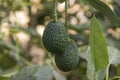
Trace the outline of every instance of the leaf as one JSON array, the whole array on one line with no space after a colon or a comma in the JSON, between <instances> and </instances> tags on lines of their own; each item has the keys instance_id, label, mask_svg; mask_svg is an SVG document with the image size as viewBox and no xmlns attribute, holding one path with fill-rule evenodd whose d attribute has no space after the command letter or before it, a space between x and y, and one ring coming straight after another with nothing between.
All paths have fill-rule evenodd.
<instances>
[{"instance_id":1,"label":"leaf","mask_svg":"<svg viewBox=\"0 0 120 80\"><path fill-rule=\"evenodd\" d=\"M3 71L0 66L0 75Z\"/></svg>"},{"instance_id":2,"label":"leaf","mask_svg":"<svg viewBox=\"0 0 120 80\"><path fill-rule=\"evenodd\" d=\"M120 26L120 19L108 6L103 2L99 0L94 0L90 1L92 0L87 0L90 4L92 6L97 10L105 15L110 21L112 23L117 26Z\"/></svg>"},{"instance_id":3,"label":"leaf","mask_svg":"<svg viewBox=\"0 0 120 80\"><path fill-rule=\"evenodd\" d=\"M5 33L1 32L0 33L0 39L2 39L4 37Z\"/></svg>"},{"instance_id":4,"label":"leaf","mask_svg":"<svg viewBox=\"0 0 120 80\"><path fill-rule=\"evenodd\" d=\"M89 79L90 80L103 80L105 76L105 73L108 62L108 56L107 47L105 39L103 35L103 30L102 32L101 26L98 20L94 17L91 19L90 34L90 39L89 37L90 41L90 47L88 47L87 54L86 53L87 59L87 75Z\"/></svg>"},{"instance_id":5,"label":"leaf","mask_svg":"<svg viewBox=\"0 0 120 80\"><path fill-rule=\"evenodd\" d=\"M98 70L106 68L108 63L108 57L107 46L104 35L103 34L103 30L102 32L101 26L98 20L94 17L91 19L90 35L90 45L91 51L90 56L91 54L93 65L94 63L95 71L99 71Z\"/></svg>"},{"instance_id":6,"label":"leaf","mask_svg":"<svg viewBox=\"0 0 120 80\"><path fill-rule=\"evenodd\" d=\"M119 50L112 47L108 47L109 57L109 64L111 64L117 67L120 63L120 51Z\"/></svg>"},{"instance_id":7,"label":"leaf","mask_svg":"<svg viewBox=\"0 0 120 80\"><path fill-rule=\"evenodd\" d=\"M116 5L116 4L117 3L113 4L113 9L116 14L116 15L120 17L120 13L119 15L120 11L120 5Z\"/></svg>"},{"instance_id":8,"label":"leaf","mask_svg":"<svg viewBox=\"0 0 120 80\"><path fill-rule=\"evenodd\" d=\"M33 78L34 77L36 78L33 80L52 80L53 76L53 70L51 66L41 66L43 67L39 68L35 74L33 74Z\"/></svg>"},{"instance_id":9,"label":"leaf","mask_svg":"<svg viewBox=\"0 0 120 80\"><path fill-rule=\"evenodd\" d=\"M56 80L66 80L65 77L54 70L53 69L53 74Z\"/></svg>"},{"instance_id":10,"label":"leaf","mask_svg":"<svg viewBox=\"0 0 120 80\"><path fill-rule=\"evenodd\" d=\"M92 57L90 49L90 48L89 46L86 54L88 55L86 55L87 59L86 57L87 61L87 76L89 79L90 80L95 80L95 69L94 65L92 61Z\"/></svg>"},{"instance_id":11,"label":"leaf","mask_svg":"<svg viewBox=\"0 0 120 80\"><path fill-rule=\"evenodd\" d=\"M114 48L110 47L108 47L109 59L109 64L107 65L106 74L106 80L108 80L109 76L109 69L111 64L115 66L116 68L120 63L120 51ZM117 70L117 72L118 72L118 71Z\"/></svg>"},{"instance_id":12,"label":"leaf","mask_svg":"<svg viewBox=\"0 0 120 80\"><path fill-rule=\"evenodd\" d=\"M107 67L106 72L107 73L106 76L106 80L108 79L109 73L109 68L111 64L115 66L116 68L120 63L120 51L114 48L110 47L108 47L109 57L109 63ZM118 70L117 73L119 73Z\"/></svg>"},{"instance_id":13,"label":"leaf","mask_svg":"<svg viewBox=\"0 0 120 80\"><path fill-rule=\"evenodd\" d=\"M51 66L47 65L32 65L24 68L18 73L11 78L11 80L52 80L53 76L53 70Z\"/></svg>"},{"instance_id":14,"label":"leaf","mask_svg":"<svg viewBox=\"0 0 120 80\"><path fill-rule=\"evenodd\" d=\"M11 77L11 76L16 74L18 71L17 70L9 69L8 70L2 71L0 74L0 76L5 77Z\"/></svg>"},{"instance_id":15,"label":"leaf","mask_svg":"<svg viewBox=\"0 0 120 80\"><path fill-rule=\"evenodd\" d=\"M92 61L92 59L90 58L92 58L90 54L91 50L90 52L90 48L89 46L86 54L87 54L87 59L88 63L87 68L87 75L90 80L95 80L93 79L99 80L103 80L105 76L106 72L106 68L100 70L96 72L95 71ZM117 67L117 75L120 75L120 51L112 47L108 47L109 59L109 64L107 65L108 67L107 68L109 71L110 64L111 64ZM95 74L95 75L94 76L94 74Z\"/></svg>"},{"instance_id":16,"label":"leaf","mask_svg":"<svg viewBox=\"0 0 120 80\"><path fill-rule=\"evenodd\" d=\"M0 80L11 80L9 79L11 78L7 77L0 76Z\"/></svg>"},{"instance_id":17,"label":"leaf","mask_svg":"<svg viewBox=\"0 0 120 80\"><path fill-rule=\"evenodd\" d=\"M95 80L104 80L106 73L106 68L99 70L94 74L96 74L95 78L97 79Z\"/></svg>"},{"instance_id":18,"label":"leaf","mask_svg":"<svg viewBox=\"0 0 120 80\"><path fill-rule=\"evenodd\" d=\"M81 58L86 60L87 59L86 56L86 51L88 47L89 46L83 46L78 48L79 56Z\"/></svg>"},{"instance_id":19,"label":"leaf","mask_svg":"<svg viewBox=\"0 0 120 80\"><path fill-rule=\"evenodd\" d=\"M103 80L105 76L106 68L98 70L99 71L95 71L95 69L94 65L92 61L91 50L89 46L88 49L86 53L87 57L86 60L87 58L87 64L88 62L87 67L87 76L89 79L90 80Z\"/></svg>"},{"instance_id":20,"label":"leaf","mask_svg":"<svg viewBox=\"0 0 120 80\"><path fill-rule=\"evenodd\" d=\"M9 69L15 66L16 64L15 60L11 57L10 56L9 54L0 54L0 66L2 70L4 70Z\"/></svg>"},{"instance_id":21,"label":"leaf","mask_svg":"<svg viewBox=\"0 0 120 80\"><path fill-rule=\"evenodd\" d=\"M120 63L117 68L117 75L120 75Z\"/></svg>"},{"instance_id":22,"label":"leaf","mask_svg":"<svg viewBox=\"0 0 120 80\"><path fill-rule=\"evenodd\" d=\"M30 28L25 28L17 26L18 27L10 27L10 33L14 33L12 34L17 33L21 31L25 32L34 37L40 37L36 32L34 29Z\"/></svg>"}]
</instances>

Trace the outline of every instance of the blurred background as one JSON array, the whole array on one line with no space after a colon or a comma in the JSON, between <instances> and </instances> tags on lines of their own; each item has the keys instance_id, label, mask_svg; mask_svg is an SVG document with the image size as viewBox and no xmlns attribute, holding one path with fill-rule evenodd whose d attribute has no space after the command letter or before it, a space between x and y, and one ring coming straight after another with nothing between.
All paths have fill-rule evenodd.
<instances>
[{"instance_id":1,"label":"blurred background","mask_svg":"<svg viewBox=\"0 0 120 80\"><path fill-rule=\"evenodd\" d=\"M25 66L31 64L51 64L55 66L53 59L49 52L45 50L41 40L43 32L46 26L51 19L52 21L53 15L53 4L52 0L0 0L0 75L8 73L16 73L16 71ZM68 13L68 24L69 28L68 30L71 38L76 42L79 49L80 57L80 62L77 69L71 72L67 73L62 72L60 71L55 67L56 70L63 75L69 80L86 80L86 67L85 52L89 44L89 33L90 19L94 13L99 20L102 25L105 37L106 37L107 43L110 46L112 46L118 49L120 49L120 30L119 26L115 27L112 23L109 22L103 14L97 11L91 6L88 4L87 0L69 0ZM106 3L119 17L120 15L120 1L118 0L100 0ZM58 19L59 21L64 23L65 21L65 2L63 2L57 4L57 13ZM111 76L115 75L116 71L113 67L112 70L110 77Z\"/></svg>"}]
</instances>

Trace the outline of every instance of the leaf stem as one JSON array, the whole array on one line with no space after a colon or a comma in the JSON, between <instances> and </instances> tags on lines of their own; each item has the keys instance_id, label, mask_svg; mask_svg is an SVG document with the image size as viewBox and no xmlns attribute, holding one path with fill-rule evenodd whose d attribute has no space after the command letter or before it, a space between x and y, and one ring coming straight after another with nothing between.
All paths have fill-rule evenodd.
<instances>
[{"instance_id":1,"label":"leaf stem","mask_svg":"<svg viewBox=\"0 0 120 80\"><path fill-rule=\"evenodd\" d=\"M106 80L109 80L109 69L110 65L109 63L106 69Z\"/></svg>"},{"instance_id":2,"label":"leaf stem","mask_svg":"<svg viewBox=\"0 0 120 80\"><path fill-rule=\"evenodd\" d=\"M57 8L56 10L57 2L57 0L54 0L54 11L53 13L54 19L53 19L56 23L57 21L57 10L56 12Z\"/></svg>"}]
</instances>

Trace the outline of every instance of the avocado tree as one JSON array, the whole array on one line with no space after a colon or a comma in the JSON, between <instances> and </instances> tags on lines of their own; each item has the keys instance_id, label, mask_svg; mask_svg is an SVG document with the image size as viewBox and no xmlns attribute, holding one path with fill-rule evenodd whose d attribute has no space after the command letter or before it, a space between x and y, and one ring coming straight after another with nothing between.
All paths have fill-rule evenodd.
<instances>
[{"instance_id":1,"label":"avocado tree","mask_svg":"<svg viewBox=\"0 0 120 80\"><path fill-rule=\"evenodd\" d=\"M120 50L119 52L120 46L120 16L119 18L120 11L120 7L119 9L120 4L119 0L113 0L109 1L105 0L51 0L20 0L22 1L16 0L0 0L0 58L0 80L119 80L120 78Z\"/></svg>"}]
</instances>

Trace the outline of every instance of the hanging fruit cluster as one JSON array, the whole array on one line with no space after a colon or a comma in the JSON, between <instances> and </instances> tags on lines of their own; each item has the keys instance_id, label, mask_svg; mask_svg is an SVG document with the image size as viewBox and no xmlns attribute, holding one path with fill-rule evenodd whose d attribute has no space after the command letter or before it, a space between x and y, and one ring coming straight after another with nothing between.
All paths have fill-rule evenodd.
<instances>
[{"instance_id":1,"label":"hanging fruit cluster","mask_svg":"<svg viewBox=\"0 0 120 80\"><path fill-rule=\"evenodd\" d=\"M75 42L73 40L69 39L69 36L67 31L67 27L65 27L63 23L61 23L56 20L57 18L56 14L54 14L54 20L49 22L49 23L44 31L42 40L43 40L44 47L53 55L54 55L54 57L56 65L60 70L65 71L70 71L75 68L77 67L79 60L79 58L77 46ZM56 13L56 9L55 7L57 6L54 6L54 13ZM54 4L56 4L56 0L54 0ZM67 3L67 0L66 1Z\"/></svg>"}]
</instances>

